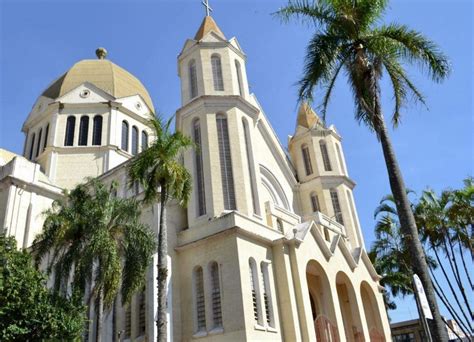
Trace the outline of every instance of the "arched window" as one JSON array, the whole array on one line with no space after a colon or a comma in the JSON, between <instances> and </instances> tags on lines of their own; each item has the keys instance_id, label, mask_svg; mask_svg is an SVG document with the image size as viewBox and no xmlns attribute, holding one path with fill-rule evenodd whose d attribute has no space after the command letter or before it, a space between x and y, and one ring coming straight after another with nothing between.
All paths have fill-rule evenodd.
<instances>
[{"instance_id":1,"label":"arched window","mask_svg":"<svg viewBox=\"0 0 474 342\"><path fill-rule=\"evenodd\" d=\"M196 64L194 59L190 61L189 66L189 70L190 90L190 97L191 99L197 96L198 95L197 78Z\"/></svg>"},{"instance_id":2,"label":"arched window","mask_svg":"<svg viewBox=\"0 0 474 342\"><path fill-rule=\"evenodd\" d=\"M75 121L76 121L74 116L70 116L67 118L66 127L65 137L64 144L66 146L73 146L74 140L75 125Z\"/></svg>"},{"instance_id":3,"label":"arched window","mask_svg":"<svg viewBox=\"0 0 474 342\"><path fill-rule=\"evenodd\" d=\"M234 185L232 165L230 146L228 130L227 118L222 114L218 114L216 117L219 151L222 186L223 191L224 205L224 210L236 210Z\"/></svg>"},{"instance_id":4,"label":"arched window","mask_svg":"<svg viewBox=\"0 0 474 342\"><path fill-rule=\"evenodd\" d=\"M43 152L47 146L48 142L49 132L49 124L47 124L45 131L45 136L43 146Z\"/></svg>"},{"instance_id":5,"label":"arched window","mask_svg":"<svg viewBox=\"0 0 474 342\"><path fill-rule=\"evenodd\" d=\"M312 211L314 212L321 211L318 197L316 193L314 192L312 192L311 195L311 199Z\"/></svg>"},{"instance_id":6,"label":"arched window","mask_svg":"<svg viewBox=\"0 0 474 342\"><path fill-rule=\"evenodd\" d=\"M137 155L138 153L138 146L139 140L138 142L139 137L138 132L138 128L135 126L133 126L132 129L132 155Z\"/></svg>"},{"instance_id":7,"label":"arched window","mask_svg":"<svg viewBox=\"0 0 474 342\"><path fill-rule=\"evenodd\" d=\"M242 96L244 95L243 83L242 78L241 68L240 63L236 60L235 59L235 63L237 78L239 91L239 95Z\"/></svg>"},{"instance_id":8,"label":"arched window","mask_svg":"<svg viewBox=\"0 0 474 342\"><path fill-rule=\"evenodd\" d=\"M251 295L254 315L254 319L257 324L262 324L262 318L260 302L260 298L257 267L255 260L251 259L249 261L250 286L251 290Z\"/></svg>"},{"instance_id":9,"label":"arched window","mask_svg":"<svg viewBox=\"0 0 474 342\"><path fill-rule=\"evenodd\" d=\"M195 298L196 330L197 332L206 331L205 303L204 289L203 278L203 272L202 267L198 266L194 271L194 288Z\"/></svg>"},{"instance_id":10,"label":"arched window","mask_svg":"<svg viewBox=\"0 0 474 342\"><path fill-rule=\"evenodd\" d=\"M321 140L319 142L322 156L323 160L324 167L325 171L332 171L332 169L331 165L327 148L325 141Z\"/></svg>"},{"instance_id":11,"label":"arched window","mask_svg":"<svg viewBox=\"0 0 474 342\"><path fill-rule=\"evenodd\" d=\"M103 120L101 115L96 115L93 120L93 128L92 145L101 145L102 129L102 124Z\"/></svg>"},{"instance_id":12,"label":"arched window","mask_svg":"<svg viewBox=\"0 0 474 342\"><path fill-rule=\"evenodd\" d=\"M269 277L269 272L268 270L269 264L263 261L261 264L262 280L263 284L262 288L265 311L266 320L266 324L271 327L274 327L274 319L272 303L272 298Z\"/></svg>"},{"instance_id":13,"label":"arched window","mask_svg":"<svg viewBox=\"0 0 474 342\"><path fill-rule=\"evenodd\" d=\"M343 217L338 196L338 193L336 189L332 188L331 190L330 188L330 194L335 218L337 222L343 225L344 225Z\"/></svg>"},{"instance_id":14,"label":"arched window","mask_svg":"<svg viewBox=\"0 0 474 342\"><path fill-rule=\"evenodd\" d=\"M196 184L197 206L197 216L203 216L206 212L206 207L205 188L203 167L202 156L201 130L200 126L200 122L197 118L193 123L193 138L195 145L195 156Z\"/></svg>"},{"instance_id":15,"label":"arched window","mask_svg":"<svg viewBox=\"0 0 474 342\"><path fill-rule=\"evenodd\" d=\"M78 145L81 146L87 146L88 135L89 123L89 117L87 116L82 116L80 120L79 133L79 140Z\"/></svg>"},{"instance_id":16,"label":"arched window","mask_svg":"<svg viewBox=\"0 0 474 342\"><path fill-rule=\"evenodd\" d=\"M42 130L41 128L39 131L37 144L36 145L36 152L35 156L38 157L40 150L41 146Z\"/></svg>"},{"instance_id":17,"label":"arched window","mask_svg":"<svg viewBox=\"0 0 474 342\"><path fill-rule=\"evenodd\" d=\"M32 160L33 158L34 147L35 141L35 133L33 133L31 138L30 145L29 159Z\"/></svg>"},{"instance_id":18,"label":"arched window","mask_svg":"<svg viewBox=\"0 0 474 342\"><path fill-rule=\"evenodd\" d=\"M312 164L308 146L305 144L301 146L303 158L306 174L307 175L311 175L313 172Z\"/></svg>"},{"instance_id":19,"label":"arched window","mask_svg":"<svg viewBox=\"0 0 474 342\"><path fill-rule=\"evenodd\" d=\"M222 327L222 320L221 297L220 285L219 272L219 268L217 262L211 262L210 266L211 286L212 286L211 291L212 291L211 296L212 303L211 303L213 318L213 329L217 328Z\"/></svg>"},{"instance_id":20,"label":"arched window","mask_svg":"<svg viewBox=\"0 0 474 342\"><path fill-rule=\"evenodd\" d=\"M221 59L219 55L215 54L211 56L212 71L213 77L214 90L217 91L222 91L224 90L223 77L222 72Z\"/></svg>"},{"instance_id":21,"label":"arched window","mask_svg":"<svg viewBox=\"0 0 474 342\"><path fill-rule=\"evenodd\" d=\"M256 180L254 163L253 156L252 148L249 129L247 121L248 120L242 119L246 149L246 154L247 158L249 175L250 179L250 185L251 189L252 201L253 210L254 214L260 215L260 211L257 191L256 190Z\"/></svg>"},{"instance_id":22,"label":"arched window","mask_svg":"<svg viewBox=\"0 0 474 342\"><path fill-rule=\"evenodd\" d=\"M121 145L121 149L127 151L128 151L129 130L129 126L127 122L126 121L122 121L122 126Z\"/></svg>"},{"instance_id":23,"label":"arched window","mask_svg":"<svg viewBox=\"0 0 474 342\"><path fill-rule=\"evenodd\" d=\"M142 151L146 150L148 147L148 133L147 135L146 131L142 131L141 136L141 145Z\"/></svg>"}]
</instances>

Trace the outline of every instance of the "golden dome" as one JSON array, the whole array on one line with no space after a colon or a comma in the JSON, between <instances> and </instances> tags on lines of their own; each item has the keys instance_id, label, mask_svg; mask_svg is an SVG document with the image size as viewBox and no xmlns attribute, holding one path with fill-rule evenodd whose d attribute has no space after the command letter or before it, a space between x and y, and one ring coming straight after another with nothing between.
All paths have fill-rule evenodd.
<instances>
[{"instance_id":1,"label":"golden dome","mask_svg":"<svg viewBox=\"0 0 474 342\"><path fill-rule=\"evenodd\" d=\"M74 65L64 74L52 83L42 94L42 96L55 99L63 95L87 81L88 82L117 98L120 98L135 95L140 95L153 113L154 111L153 104L148 92L141 82L134 76L127 71L108 60L104 59L99 59L95 60L81 60Z\"/></svg>"}]
</instances>

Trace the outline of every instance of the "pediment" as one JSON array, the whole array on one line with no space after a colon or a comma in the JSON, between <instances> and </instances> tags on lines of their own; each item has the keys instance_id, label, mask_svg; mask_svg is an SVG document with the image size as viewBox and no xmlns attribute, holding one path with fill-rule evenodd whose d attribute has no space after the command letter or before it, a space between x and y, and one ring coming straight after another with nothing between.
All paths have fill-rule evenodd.
<instances>
[{"instance_id":1,"label":"pediment","mask_svg":"<svg viewBox=\"0 0 474 342\"><path fill-rule=\"evenodd\" d=\"M56 100L63 103L98 103L111 101L115 100L115 97L101 89L97 87L93 84L88 82L85 82L71 90Z\"/></svg>"}]
</instances>

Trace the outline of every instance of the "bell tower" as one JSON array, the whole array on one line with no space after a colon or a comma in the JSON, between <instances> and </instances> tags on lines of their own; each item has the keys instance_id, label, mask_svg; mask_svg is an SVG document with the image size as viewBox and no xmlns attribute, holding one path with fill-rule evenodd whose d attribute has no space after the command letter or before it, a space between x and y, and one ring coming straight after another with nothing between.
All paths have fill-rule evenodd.
<instances>
[{"instance_id":1,"label":"bell tower","mask_svg":"<svg viewBox=\"0 0 474 342\"><path fill-rule=\"evenodd\" d=\"M314 111L307 103L303 103L300 107L298 112L295 135L290 138L289 145L290 156L295 166L300 185L299 190L301 209L301 215L304 220L324 220L334 226L335 231L342 233L353 248L362 247L364 243L360 229L360 225L354 203L352 191L355 184L348 176L341 143L342 138L337 132L334 126L326 127Z\"/></svg>"},{"instance_id":2,"label":"bell tower","mask_svg":"<svg viewBox=\"0 0 474 342\"><path fill-rule=\"evenodd\" d=\"M255 212L259 212L255 177L251 179L250 175L258 172L249 154L251 154L252 135L256 127L259 110L250 101L245 65L246 58L236 38L227 39L224 34L210 15L206 15L193 39L188 39L178 57L178 74L181 80L182 107L176 112L177 128L194 139L197 149L185 153L184 160L186 167L192 171L194 181L193 188L194 193L188 206L189 227L203 224L212 218L233 210L250 215Z\"/></svg>"}]
</instances>

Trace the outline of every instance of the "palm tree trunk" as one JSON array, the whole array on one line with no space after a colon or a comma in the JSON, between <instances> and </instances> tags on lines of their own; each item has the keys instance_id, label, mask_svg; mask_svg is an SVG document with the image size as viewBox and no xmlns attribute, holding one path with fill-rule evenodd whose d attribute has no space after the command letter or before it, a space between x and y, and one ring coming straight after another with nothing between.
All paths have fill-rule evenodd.
<instances>
[{"instance_id":1,"label":"palm tree trunk","mask_svg":"<svg viewBox=\"0 0 474 342\"><path fill-rule=\"evenodd\" d=\"M161 187L161 202L159 222L158 245L158 252L157 250L158 258L157 270L158 276L157 283L158 289L157 293L158 307L158 312L156 324L157 324L157 342L167 342L167 294L166 287L168 270L167 265L167 231L166 212L167 192L166 185L162 184Z\"/></svg>"},{"instance_id":2,"label":"palm tree trunk","mask_svg":"<svg viewBox=\"0 0 474 342\"><path fill-rule=\"evenodd\" d=\"M458 239L458 243L459 251L461 258L464 270L469 283L472 291L473 289L474 291L474 286L472 282L471 278L467 269L467 268L463 252L462 244L459 238Z\"/></svg>"},{"instance_id":3,"label":"palm tree trunk","mask_svg":"<svg viewBox=\"0 0 474 342\"><path fill-rule=\"evenodd\" d=\"M100 289L99 291L97 303L96 312L97 321L96 330L96 342L101 342L102 338L103 318L103 305L104 307L103 300L103 289Z\"/></svg>"},{"instance_id":4,"label":"palm tree trunk","mask_svg":"<svg viewBox=\"0 0 474 342\"><path fill-rule=\"evenodd\" d=\"M379 136L386 164L391 190L394 197L402 231L404 235L411 255L413 271L419 276L424 287L429 305L434 319L429 322L432 336L435 341L448 341L447 332L441 317L436 299L436 295L428 272L428 268L420 240L419 239L418 232L412 210L406 194L406 189L400 168L391 142L388 133L379 104L375 114L378 118L377 132Z\"/></svg>"}]
</instances>

